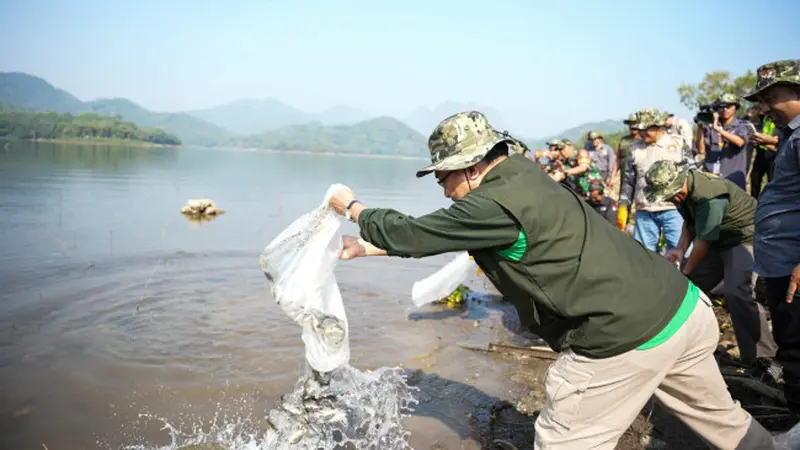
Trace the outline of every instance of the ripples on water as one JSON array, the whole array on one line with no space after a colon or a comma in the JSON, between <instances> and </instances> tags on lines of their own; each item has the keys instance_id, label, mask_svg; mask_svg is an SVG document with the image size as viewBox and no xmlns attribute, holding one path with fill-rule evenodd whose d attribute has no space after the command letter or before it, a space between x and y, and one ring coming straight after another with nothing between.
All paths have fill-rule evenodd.
<instances>
[{"instance_id":1,"label":"ripples on water","mask_svg":"<svg viewBox=\"0 0 800 450\"><path fill-rule=\"evenodd\" d=\"M0 156L0 286L0 448L114 448L139 442L155 447L173 442L157 416L185 430L216 416L217 430L244 440L253 429L268 429L264 417L305 371L299 329L281 313L270 297L257 261L260 250L291 220L318 204L329 184L339 181L352 187L366 203L421 214L446 204L436 184L419 182L412 173L423 162L196 150L156 150L23 144ZM422 325L409 333L410 285L437 268L445 259L428 261L393 260L355 261L337 267L337 277L344 296L351 330L351 363L364 368L390 367L429 348L438 332ZM191 197L211 197L229 213L202 225L187 222L178 210Z\"/></svg>"}]
</instances>

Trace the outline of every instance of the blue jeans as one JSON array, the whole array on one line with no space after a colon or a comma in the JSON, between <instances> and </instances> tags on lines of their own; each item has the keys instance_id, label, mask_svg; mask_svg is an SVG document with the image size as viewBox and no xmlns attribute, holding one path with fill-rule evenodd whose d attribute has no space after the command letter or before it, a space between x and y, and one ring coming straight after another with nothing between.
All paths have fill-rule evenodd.
<instances>
[{"instance_id":1,"label":"blue jeans","mask_svg":"<svg viewBox=\"0 0 800 450\"><path fill-rule=\"evenodd\" d=\"M680 239L684 220L678 211L673 209L664 211L653 212L643 211L636 211L635 218L634 239L653 252L657 252L658 243L661 232L663 232L668 249L676 248Z\"/></svg>"}]
</instances>

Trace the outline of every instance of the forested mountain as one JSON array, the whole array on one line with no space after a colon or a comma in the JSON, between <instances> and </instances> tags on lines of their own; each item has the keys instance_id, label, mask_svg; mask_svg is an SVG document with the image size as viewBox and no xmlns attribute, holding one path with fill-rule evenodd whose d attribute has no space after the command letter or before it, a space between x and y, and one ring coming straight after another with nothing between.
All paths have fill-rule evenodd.
<instances>
[{"instance_id":1,"label":"forested mountain","mask_svg":"<svg viewBox=\"0 0 800 450\"><path fill-rule=\"evenodd\" d=\"M6 110L0 112L0 138L35 139L95 139L133 141L164 145L181 145L181 141L176 136L155 128L143 127L131 122L122 120L118 117L111 117L93 113L83 113L75 116L69 113L21 111Z\"/></svg>"},{"instance_id":2,"label":"forested mountain","mask_svg":"<svg viewBox=\"0 0 800 450\"><path fill-rule=\"evenodd\" d=\"M239 100L218 107L184 113L162 113L150 111L125 98L110 98L84 102L40 78L22 73L0 73L0 111L9 110L52 111L75 114L90 112L137 124L141 130L156 128L188 145L213 146L246 146L315 152L398 154L415 156L426 155L426 138L438 122L456 112L474 109L484 112L492 125L499 130L505 130L506 126L500 112L492 108L476 104L451 101L440 104L433 108L420 107L407 116L404 122L386 116L369 119L366 113L348 106L336 106L320 113L308 113L273 99L259 100ZM608 120L578 125L553 136L537 139L527 139L512 130L507 130L523 139L531 149L543 148L546 141L552 138L568 138L581 145L588 131L594 130L611 135L626 130L621 121ZM147 131L138 136L157 136L156 131Z\"/></svg>"},{"instance_id":3,"label":"forested mountain","mask_svg":"<svg viewBox=\"0 0 800 450\"><path fill-rule=\"evenodd\" d=\"M316 122L320 122L324 125L349 125L369 119L367 114L355 108L344 106L337 106L318 113L306 112L274 99L243 99L212 108L189 111L188 113L206 121L241 134L257 134L266 132L290 125L298 125Z\"/></svg>"},{"instance_id":4,"label":"forested mountain","mask_svg":"<svg viewBox=\"0 0 800 450\"><path fill-rule=\"evenodd\" d=\"M237 144L241 146L283 150L315 152L348 153L410 156L417 157L424 157L428 155L425 137L398 120L388 117L380 117L350 125L326 126L319 122L307 124L287 126L273 131L239 139Z\"/></svg>"},{"instance_id":5,"label":"forested mountain","mask_svg":"<svg viewBox=\"0 0 800 450\"><path fill-rule=\"evenodd\" d=\"M43 79L28 74L12 72L13 73L0 73L0 102L16 108L42 112L49 110L61 113L79 114L85 112L93 112L109 116L120 116L127 121L132 121L144 126L160 128L179 137L184 143L198 145L223 145L228 143L232 134L226 130L184 113L158 113L147 110L129 100L121 99L104 99L88 102L83 102L72 95L55 87Z\"/></svg>"}]
</instances>

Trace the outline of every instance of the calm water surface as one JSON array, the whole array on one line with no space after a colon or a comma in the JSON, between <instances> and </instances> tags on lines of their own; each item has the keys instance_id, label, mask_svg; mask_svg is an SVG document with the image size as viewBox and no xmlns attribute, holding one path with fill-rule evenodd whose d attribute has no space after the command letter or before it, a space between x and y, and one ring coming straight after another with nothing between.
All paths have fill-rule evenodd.
<instances>
[{"instance_id":1,"label":"calm water surface","mask_svg":"<svg viewBox=\"0 0 800 450\"><path fill-rule=\"evenodd\" d=\"M416 179L414 173L425 161L196 149L149 149L97 146L14 143L0 151L0 448L39 449L117 448L138 442L169 443L165 430L147 414L188 426L220 416L261 418L283 393L290 392L304 366L300 329L281 313L270 297L257 259L264 246L295 218L318 205L330 183L345 183L369 206L389 206L417 216L448 204L433 179ZM337 278L346 303L351 330L352 365L362 368L399 365L431 350L446 332L445 342L468 335L474 326L458 316L443 320L409 321L411 284L438 268L449 259L448 255L424 260L368 259L339 264ZM455 426L426 416L409 420L413 445L428 449L432 440L459 442L464 436ZM189 222L178 212L189 198L210 197L227 213L215 220L200 224ZM453 378L485 368L462 353L448 358L445 352L425 367ZM487 380L484 389L502 391L503 387ZM454 420L463 412L439 407ZM355 225L345 224L345 232L356 233Z\"/></svg>"}]
</instances>

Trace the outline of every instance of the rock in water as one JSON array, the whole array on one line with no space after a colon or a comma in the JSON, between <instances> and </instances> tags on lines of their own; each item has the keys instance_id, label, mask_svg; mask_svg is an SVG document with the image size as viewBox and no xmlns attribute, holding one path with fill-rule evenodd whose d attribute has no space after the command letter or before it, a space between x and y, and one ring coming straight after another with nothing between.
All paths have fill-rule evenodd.
<instances>
[{"instance_id":1,"label":"rock in water","mask_svg":"<svg viewBox=\"0 0 800 450\"><path fill-rule=\"evenodd\" d=\"M212 200L205 198L201 199L191 199L187 202L187 206L193 210L202 211L209 207L216 207L215 203Z\"/></svg>"},{"instance_id":2,"label":"rock in water","mask_svg":"<svg viewBox=\"0 0 800 450\"><path fill-rule=\"evenodd\" d=\"M225 210L218 208L213 200L205 198L200 199L190 199L187 203L181 210L181 214L192 216L214 216L223 214Z\"/></svg>"}]
</instances>

